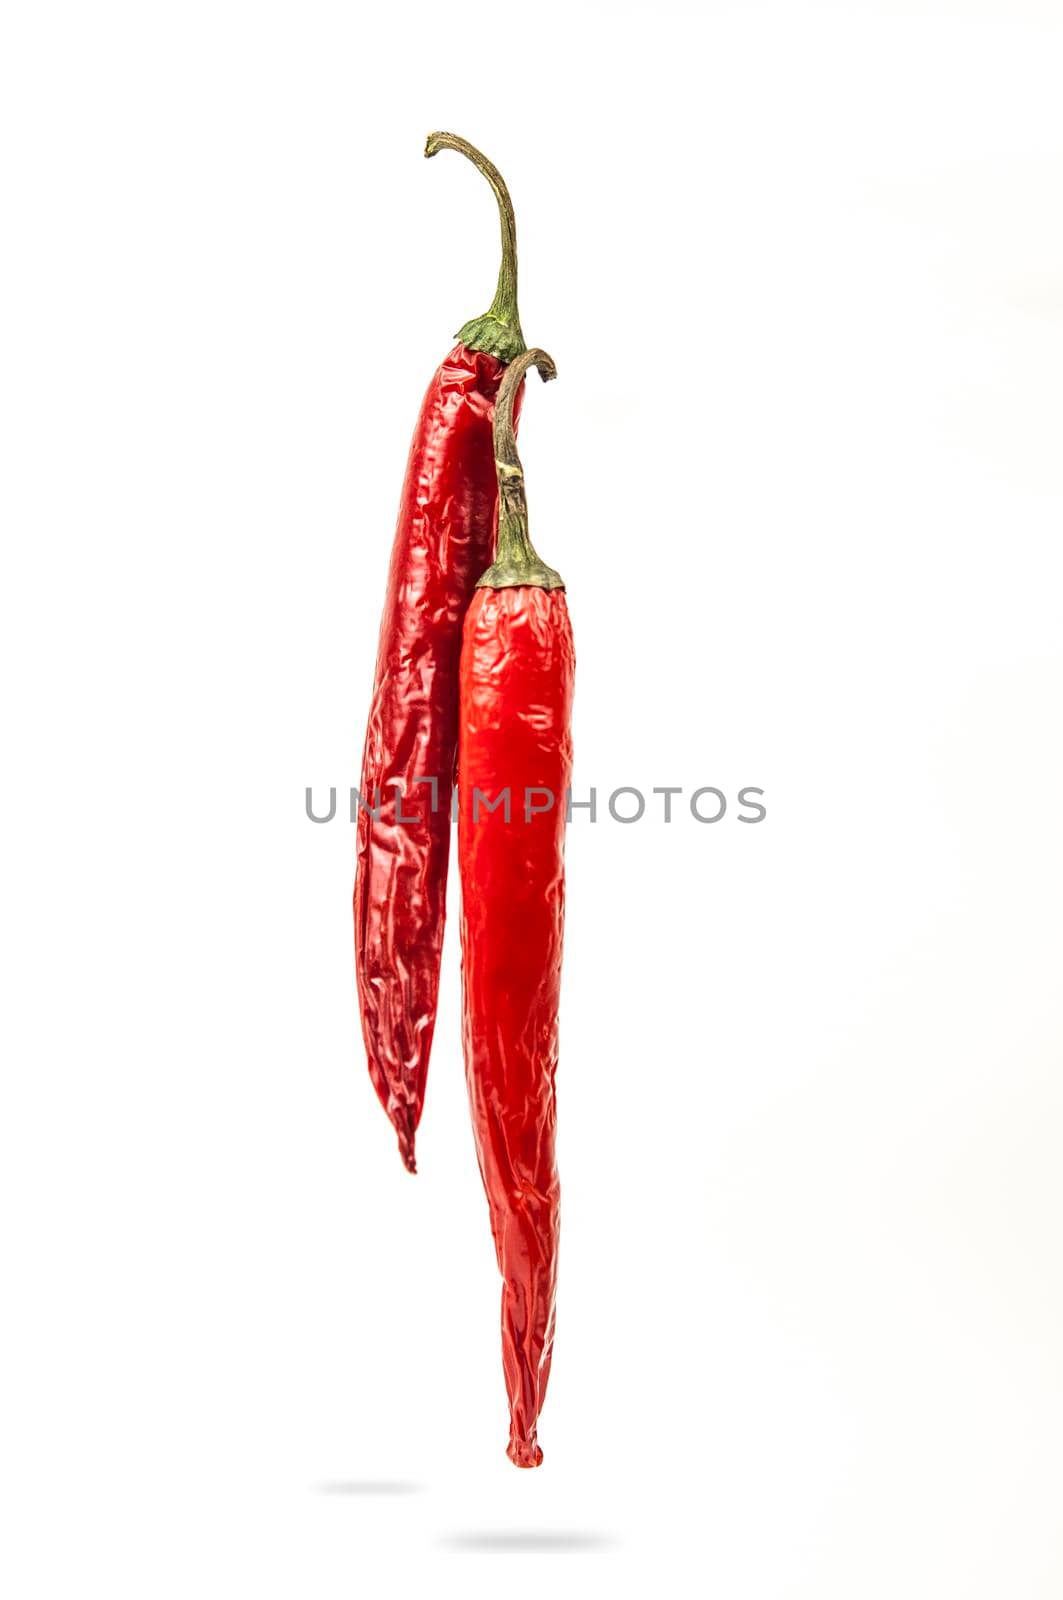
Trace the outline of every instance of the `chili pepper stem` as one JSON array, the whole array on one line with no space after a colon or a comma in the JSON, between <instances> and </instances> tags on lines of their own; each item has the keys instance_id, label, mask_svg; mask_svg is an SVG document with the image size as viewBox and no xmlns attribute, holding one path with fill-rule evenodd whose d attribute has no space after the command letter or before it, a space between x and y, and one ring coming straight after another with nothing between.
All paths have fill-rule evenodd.
<instances>
[{"instance_id":1,"label":"chili pepper stem","mask_svg":"<svg viewBox=\"0 0 1063 1600\"><path fill-rule=\"evenodd\" d=\"M517 263L515 218L508 189L496 167L475 147L457 135L442 131L431 133L426 140L425 155L428 159L444 149L451 149L467 157L488 181L495 195L500 216L502 255L495 295L488 312L467 322L459 331L457 337L468 349L487 352L506 364L525 351L526 347L520 324L517 303Z\"/></svg>"},{"instance_id":2,"label":"chili pepper stem","mask_svg":"<svg viewBox=\"0 0 1063 1600\"><path fill-rule=\"evenodd\" d=\"M556 377L556 367L551 357L536 347L516 357L506 370L496 401L493 429L493 441L499 492L499 518L495 563L478 579L477 588L500 588L530 586L551 590L565 588L561 575L541 561L531 542L528 530L528 513L523 469L517 452L513 416L515 397L529 367L536 366L544 383Z\"/></svg>"}]
</instances>

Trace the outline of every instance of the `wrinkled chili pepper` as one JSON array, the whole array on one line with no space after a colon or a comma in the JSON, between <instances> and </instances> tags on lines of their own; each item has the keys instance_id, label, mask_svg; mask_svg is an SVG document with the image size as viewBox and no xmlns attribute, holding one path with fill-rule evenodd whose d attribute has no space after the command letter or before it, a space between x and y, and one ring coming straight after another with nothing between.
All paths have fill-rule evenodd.
<instances>
[{"instance_id":1,"label":"wrinkled chili pepper","mask_svg":"<svg viewBox=\"0 0 1063 1600\"><path fill-rule=\"evenodd\" d=\"M539 349L516 357L503 379L496 405L494 439L500 494L497 560L480 579L465 619L460 671L459 754L459 856L462 891L463 1028L466 1071L476 1146L503 1284L501 1317L504 1372L510 1407L509 1458L521 1468L541 1464L536 1422L546 1395L554 1334L559 1188L555 1159L555 1082L564 907L564 838L572 753L570 719L574 680L574 648L562 579L540 561L529 540L523 478L512 425L512 403L527 368L534 363L545 381L555 376L553 361Z\"/></svg>"},{"instance_id":2,"label":"wrinkled chili pepper","mask_svg":"<svg viewBox=\"0 0 1063 1600\"><path fill-rule=\"evenodd\" d=\"M426 391L409 455L391 559L361 775L354 904L357 988L370 1077L395 1130L407 1170L416 1172L415 1135L422 1111L436 1012L449 850L451 801L457 736L458 672L462 622L476 579L490 560L498 505L492 433L493 404L507 363L525 349L517 308L515 223L508 190L496 168L469 143L447 132L428 136L426 157L448 148L466 155L489 181L499 205L503 257L495 297L488 312L466 324Z\"/></svg>"}]
</instances>

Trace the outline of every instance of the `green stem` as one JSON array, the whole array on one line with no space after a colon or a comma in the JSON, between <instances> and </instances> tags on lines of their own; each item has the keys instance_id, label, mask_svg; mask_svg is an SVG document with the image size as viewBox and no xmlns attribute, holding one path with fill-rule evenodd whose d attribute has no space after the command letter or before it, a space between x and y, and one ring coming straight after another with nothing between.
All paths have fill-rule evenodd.
<instances>
[{"instance_id":1,"label":"green stem","mask_svg":"<svg viewBox=\"0 0 1063 1600\"><path fill-rule=\"evenodd\" d=\"M517 263L515 218L509 193L501 174L484 155L464 139L446 132L434 132L427 137L425 156L430 158L443 149L455 150L468 158L489 182L497 200L501 225L502 256L495 296L488 312L464 325L457 336L467 348L487 352L506 364L526 349L520 324L517 303Z\"/></svg>"},{"instance_id":2,"label":"green stem","mask_svg":"<svg viewBox=\"0 0 1063 1600\"><path fill-rule=\"evenodd\" d=\"M516 357L508 367L501 383L496 401L493 428L493 443L499 490L499 516L496 561L479 580L476 587L496 588L534 586L549 590L565 588L560 575L543 563L531 543L528 531L528 514L523 470L517 451L513 417L515 398L527 371L534 365L545 383L556 377L556 367L551 357L540 349L531 349Z\"/></svg>"}]
</instances>

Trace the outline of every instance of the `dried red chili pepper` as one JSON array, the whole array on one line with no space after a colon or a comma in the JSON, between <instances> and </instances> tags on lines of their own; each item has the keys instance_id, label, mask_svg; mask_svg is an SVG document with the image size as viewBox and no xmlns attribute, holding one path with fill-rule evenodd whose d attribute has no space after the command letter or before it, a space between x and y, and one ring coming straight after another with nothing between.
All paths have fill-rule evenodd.
<instances>
[{"instance_id":1,"label":"dried red chili pepper","mask_svg":"<svg viewBox=\"0 0 1063 1600\"><path fill-rule=\"evenodd\" d=\"M474 147L448 132L429 135L425 156L450 148L468 156L493 187L501 217L502 257L496 293L488 313L467 323L427 389L411 446L394 540L362 766L354 903L357 985L370 1077L397 1134L407 1170L415 1172L415 1133L421 1114L436 1012L449 852L450 814L457 734L457 680L463 617L477 577L491 558L498 499L491 432L494 401L507 363L525 348L517 309L515 224L508 190L496 168Z\"/></svg>"},{"instance_id":2,"label":"dried red chili pepper","mask_svg":"<svg viewBox=\"0 0 1063 1600\"><path fill-rule=\"evenodd\" d=\"M502 1280L503 1363L510 1408L509 1457L522 1468L541 1464L536 1428L549 1377L554 1329L559 1189L555 1158L555 1081L564 904L564 837L571 764L570 716L574 679L574 648L562 579L540 561L528 538L526 497L512 423L512 403L527 368L534 363L545 380L556 376L552 360L539 349L515 358L501 384L495 412L494 441L501 500L496 561L481 578L465 618L460 673L459 754L459 855L462 889L463 1019L466 1071L477 1150Z\"/></svg>"}]
</instances>

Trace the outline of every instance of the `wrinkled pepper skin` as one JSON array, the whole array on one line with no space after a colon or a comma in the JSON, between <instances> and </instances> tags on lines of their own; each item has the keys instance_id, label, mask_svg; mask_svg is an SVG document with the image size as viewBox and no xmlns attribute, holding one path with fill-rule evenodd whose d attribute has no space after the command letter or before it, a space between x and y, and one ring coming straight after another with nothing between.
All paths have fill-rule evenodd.
<instances>
[{"instance_id":1,"label":"wrinkled pepper skin","mask_svg":"<svg viewBox=\"0 0 1063 1600\"><path fill-rule=\"evenodd\" d=\"M477 1150L502 1281L503 1364L510 1408L509 1457L520 1467L541 1464L536 1425L546 1392L553 1346L560 1189L555 1161L555 1084L564 908L564 836L572 754L570 720L574 681L574 646L564 591L529 587L477 588L465 620L460 674L459 787L459 855L462 889L463 1029L467 1081ZM555 798L551 808L526 815L526 789L546 790ZM490 812L474 791L493 803L508 788L511 798L509 822L503 805ZM547 803L540 793L530 798L533 808Z\"/></svg>"},{"instance_id":2,"label":"wrinkled pepper skin","mask_svg":"<svg viewBox=\"0 0 1063 1600\"><path fill-rule=\"evenodd\" d=\"M361 773L354 906L357 988L370 1077L396 1132L402 1160L415 1172L415 1135L422 1111L435 1020L443 933L458 715L458 676L463 618L477 579L491 560L497 514L497 487L492 446L493 404L506 366L493 355L457 345L442 363L427 390L410 450L391 561ZM378 790L380 816L375 819L365 807L376 806Z\"/></svg>"}]
</instances>

